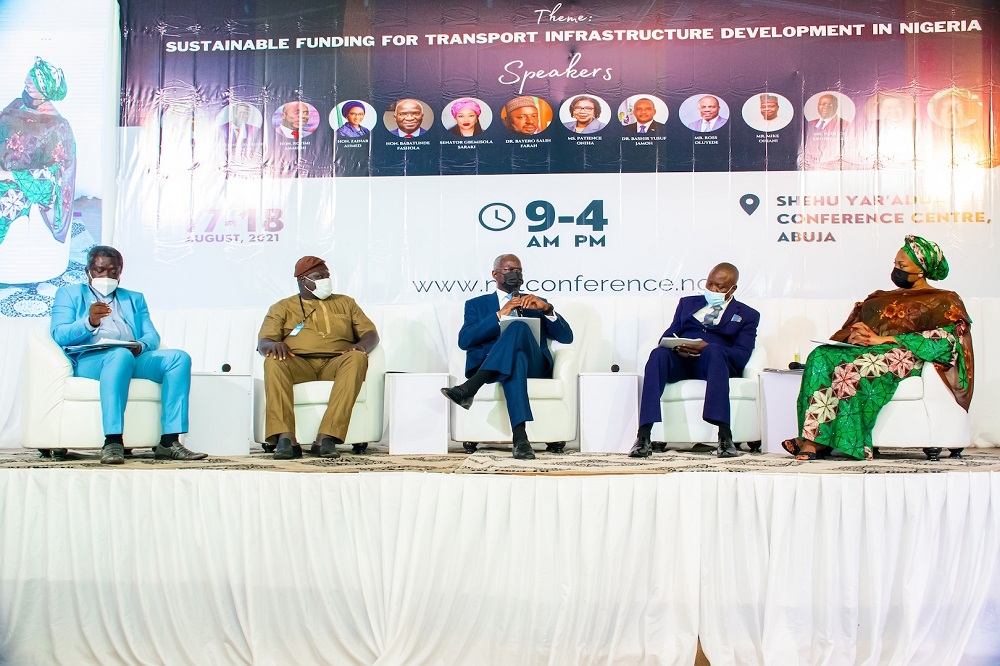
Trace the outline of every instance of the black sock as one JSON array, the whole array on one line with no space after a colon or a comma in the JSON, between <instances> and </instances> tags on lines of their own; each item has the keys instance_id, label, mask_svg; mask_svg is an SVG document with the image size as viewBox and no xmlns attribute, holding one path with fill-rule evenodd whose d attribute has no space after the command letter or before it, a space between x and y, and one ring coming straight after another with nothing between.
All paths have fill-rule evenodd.
<instances>
[{"instance_id":1,"label":"black sock","mask_svg":"<svg viewBox=\"0 0 1000 666\"><path fill-rule=\"evenodd\" d=\"M637 437L642 437L649 438L651 435L652 423L640 425L637 432Z\"/></svg>"},{"instance_id":2,"label":"black sock","mask_svg":"<svg viewBox=\"0 0 1000 666\"><path fill-rule=\"evenodd\" d=\"M323 435L322 440L321 438L321 443L328 439L332 441L335 445L344 443L342 439L335 437L327 435Z\"/></svg>"},{"instance_id":3,"label":"black sock","mask_svg":"<svg viewBox=\"0 0 1000 666\"><path fill-rule=\"evenodd\" d=\"M720 438L725 438L732 439L732 432L729 424L723 423L718 424L719 430L719 434Z\"/></svg>"},{"instance_id":4,"label":"black sock","mask_svg":"<svg viewBox=\"0 0 1000 666\"><path fill-rule=\"evenodd\" d=\"M487 370L480 370L475 373L463 384L459 387L465 391L467 395L474 395L486 383L496 380L499 376L498 372Z\"/></svg>"},{"instance_id":5,"label":"black sock","mask_svg":"<svg viewBox=\"0 0 1000 666\"><path fill-rule=\"evenodd\" d=\"M159 445L163 447L169 447L175 442L179 442L179 433L161 434Z\"/></svg>"},{"instance_id":6,"label":"black sock","mask_svg":"<svg viewBox=\"0 0 1000 666\"><path fill-rule=\"evenodd\" d=\"M527 440L525 421L512 427L513 440Z\"/></svg>"},{"instance_id":7,"label":"black sock","mask_svg":"<svg viewBox=\"0 0 1000 666\"><path fill-rule=\"evenodd\" d=\"M105 445L111 443L115 443L123 445L123 438L122 434L111 434L105 436Z\"/></svg>"}]
</instances>

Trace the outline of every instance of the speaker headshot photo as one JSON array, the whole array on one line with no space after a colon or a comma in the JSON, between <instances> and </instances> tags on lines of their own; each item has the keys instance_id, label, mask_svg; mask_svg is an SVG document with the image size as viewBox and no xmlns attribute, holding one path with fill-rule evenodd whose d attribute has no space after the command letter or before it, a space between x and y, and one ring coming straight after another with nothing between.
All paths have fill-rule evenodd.
<instances>
[{"instance_id":1,"label":"speaker headshot photo","mask_svg":"<svg viewBox=\"0 0 1000 666\"><path fill-rule=\"evenodd\" d=\"M553 115L551 106L543 99L531 96L518 96L507 102L501 112L501 117L504 123L512 133L526 135L534 135L543 132L552 121Z\"/></svg>"},{"instance_id":2,"label":"speaker headshot photo","mask_svg":"<svg viewBox=\"0 0 1000 666\"><path fill-rule=\"evenodd\" d=\"M458 137L468 138L480 135L493 123L493 113L488 104L477 98L464 97L452 101L444 107L441 116L441 122L443 127L452 134Z\"/></svg>"},{"instance_id":3,"label":"speaker headshot photo","mask_svg":"<svg viewBox=\"0 0 1000 666\"><path fill-rule=\"evenodd\" d=\"M560 120L566 129L577 134L590 134L599 132L606 126L611 117L611 110L609 105L601 98L589 95L580 95L566 100L560 109Z\"/></svg>"},{"instance_id":4,"label":"speaker headshot photo","mask_svg":"<svg viewBox=\"0 0 1000 666\"><path fill-rule=\"evenodd\" d=\"M709 94L692 96L683 102L679 110L679 117L686 127L696 132L703 133L708 133L716 131L723 127L729 120L729 107L719 96Z\"/></svg>"},{"instance_id":5,"label":"speaker headshot photo","mask_svg":"<svg viewBox=\"0 0 1000 666\"><path fill-rule=\"evenodd\" d=\"M938 126L948 129L960 130L971 126L984 119L984 105L980 97L966 88L959 88L953 87L936 92L927 104L927 113L931 121Z\"/></svg>"},{"instance_id":6,"label":"speaker headshot photo","mask_svg":"<svg viewBox=\"0 0 1000 666\"><path fill-rule=\"evenodd\" d=\"M775 132L789 125L794 117L794 109L790 101L785 97L776 93L764 92L751 96L742 106L742 116L745 123L752 128L761 132Z\"/></svg>"},{"instance_id":7,"label":"speaker headshot photo","mask_svg":"<svg viewBox=\"0 0 1000 666\"><path fill-rule=\"evenodd\" d=\"M317 109L309 103L298 100L294 100L281 105L272 117L272 124L279 139L295 142L311 135L318 128L320 121L320 115Z\"/></svg>"},{"instance_id":8,"label":"speaker headshot photo","mask_svg":"<svg viewBox=\"0 0 1000 666\"><path fill-rule=\"evenodd\" d=\"M856 150L850 144L845 151L845 138L849 144L854 139L846 137L846 131L855 117L856 109L853 101L845 95L836 91L827 90L815 94L806 100L803 109L805 128L805 139L799 162L802 168L809 170L835 170L854 163Z\"/></svg>"},{"instance_id":9,"label":"speaker headshot photo","mask_svg":"<svg viewBox=\"0 0 1000 666\"><path fill-rule=\"evenodd\" d=\"M656 96L642 94L632 96L623 101L618 109L618 117L623 126L625 132L629 134L663 134L664 126L669 116L668 106Z\"/></svg>"},{"instance_id":10,"label":"speaker headshot photo","mask_svg":"<svg viewBox=\"0 0 1000 666\"><path fill-rule=\"evenodd\" d=\"M366 102L358 100L348 100L339 104L332 109L329 116L330 127L336 130L336 135L341 138L359 138L369 136L376 121L375 108Z\"/></svg>"},{"instance_id":11,"label":"speaker headshot photo","mask_svg":"<svg viewBox=\"0 0 1000 666\"><path fill-rule=\"evenodd\" d=\"M423 101L411 98L402 98L393 103L383 115L383 122L387 130L394 136L407 139L419 137L427 133L434 122L434 114L430 107Z\"/></svg>"},{"instance_id":12,"label":"speaker headshot photo","mask_svg":"<svg viewBox=\"0 0 1000 666\"><path fill-rule=\"evenodd\" d=\"M226 161L247 161L261 158L263 141L262 136L263 116L260 110L255 106L246 102L238 101L233 101L222 109L216 117L216 122L219 128L219 139L223 148Z\"/></svg>"},{"instance_id":13,"label":"speaker headshot photo","mask_svg":"<svg viewBox=\"0 0 1000 666\"><path fill-rule=\"evenodd\" d=\"M854 120L856 109L852 100L840 92L829 90L812 95L804 104L803 113L808 131L817 131L829 133L842 131L846 125Z\"/></svg>"}]
</instances>

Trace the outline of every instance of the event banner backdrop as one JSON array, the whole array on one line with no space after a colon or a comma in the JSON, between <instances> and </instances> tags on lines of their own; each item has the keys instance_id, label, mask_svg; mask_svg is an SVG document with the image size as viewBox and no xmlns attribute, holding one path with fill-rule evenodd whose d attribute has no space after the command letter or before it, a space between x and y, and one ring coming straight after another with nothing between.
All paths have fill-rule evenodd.
<instances>
[{"instance_id":1,"label":"event banner backdrop","mask_svg":"<svg viewBox=\"0 0 1000 666\"><path fill-rule=\"evenodd\" d=\"M992 227L1000 150L996 109L997 9L985 2L764 2L586 1L559 3L486 0L434 3L411 0L161 0L121 1L123 40L122 126L117 223L110 239L126 254L126 285L142 289L158 307L216 305L264 306L294 289L290 267L304 253L327 257L338 289L370 303L464 299L486 290L493 256L514 251L524 262L527 287L552 299L621 293L652 296L694 290L713 264L727 259L741 267L743 296L856 297L889 285L887 273L904 234L920 234L943 244L954 270L945 285L967 296L1000 296L996 282L976 278L996 255Z\"/></svg>"}]
</instances>

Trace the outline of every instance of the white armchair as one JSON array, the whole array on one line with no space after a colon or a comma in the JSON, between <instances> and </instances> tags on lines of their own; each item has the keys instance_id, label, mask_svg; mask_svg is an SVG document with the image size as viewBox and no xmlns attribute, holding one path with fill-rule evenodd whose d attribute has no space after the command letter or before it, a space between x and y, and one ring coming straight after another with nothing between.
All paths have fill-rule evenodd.
<instances>
[{"instance_id":1,"label":"white armchair","mask_svg":"<svg viewBox=\"0 0 1000 666\"><path fill-rule=\"evenodd\" d=\"M382 438L384 401L385 351L380 343L369 355L366 377L354 406L345 443L352 445L355 453L363 453L370 442L378 442ZM295 436L299 443L309 444L315 440L334 382L330 381L313 381L296 384L293 391L295 422ZM265 442L265 414L266 410L263 371L263 357L257 353L254 365L254 437L268 452L274 448Z\"/></svg>"},{"instance_id":2,"label":"white armchair","mask_svg":"<svg viewBox=\"0 0 1000 666\"><path fill-rule=\"evenodd\" d=\"M550 347L554 362L552 379L528 379L529 400L534 420L527 423L526 430L529 442L552 444L553 450L560 451L565 443L576 439L578 420L578 379L587 349L588 336L594 315L588 307L568 305L557 308L573 330L574 342L568 345L552 342ZM462 442L467 452L475 452L477 443L490 442L512 442L512 433L502 387L498 382L482 386L469 411L451 403L451 435L453 440ZM455 346L450 354L449 371L455 384L464 381L465 352Z\"/></svg>"},{"instance_id":3,"label":"white armchair","mask_svg":"<svg viewBox=\"0 0 1000 666\"><path fill-rule=\"evenodd\" d=\"M98 380L74 377L71 363L52 338L46 324L33 332L28 341L22 378L23 396L23 426L22 447L34 449L100 449L104 442ZM154 447L160 440L160 385L149 380L133 379L130 384L127 406L125 411L123 437L125 448Z\"/></svg>"},{"instance_id":4,"label":"white armchair","mask_svg":"<svg viewBox=\"0 0 1000 666\"><path fill-rule=\"evenodd\" d=\"M873 447L922 448L929 459L937 460L942 448L950 448L954 455L960 455L962 449L970 445L971 439L969 414L958 404L932 363L925 363L919 376L906 378L899 384L893 397L879 413L873 431Z\"/></svg>"},{"instance_id":5,"label":"white armchair","mask_svg":"<svg viewBox=\"0 0 1000 666\"><path fill-rule=\"evenodd\" d=\"M718 427L704 421L702 417L706 387L705 380L690 379L667 384L661 397L661 412L662 422L654 425L651 435L652 441L689 446L700 443L713 444L718 441ZM760 451L762 433L759 404L759 375L766 363L766 355L762 347L758 345L751 355L741 377L729 379L730 389L731 428L734 443L747 443L751 451ZM658 336L639 351L640 364L638 369L641 375L649 352L660 342Z\"/></svg>"}]
</instances>

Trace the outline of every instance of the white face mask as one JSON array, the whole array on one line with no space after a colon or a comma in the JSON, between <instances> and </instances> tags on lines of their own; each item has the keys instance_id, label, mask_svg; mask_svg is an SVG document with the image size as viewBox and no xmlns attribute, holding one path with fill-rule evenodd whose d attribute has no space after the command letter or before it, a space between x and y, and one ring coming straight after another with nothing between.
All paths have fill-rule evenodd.
<instances>
[{"instance_id":1,"label":"white face mask","mask_svg":"<svg viewBox=\"0 0 1000 666\"><path fill-rule=\"evenodd\" d=\"M726 299L726 293L715 292L708 289L704 289L703 294L709 306L720 306L724 304Z\"/></svg>"},{"instance_id":2,"label":"white face mask","mask_svg":"<svg viewBox=\"0 0 1000 666\"><path fill-rule=\"evenodd\" d=\"M333 294L332 278L322 278L314 281L314 288L310 290L317 299L324 300Z\"/></svg>"},{"instance_id":3,"label":"white face mask","mask_svg":"<svg viewBox=\"0 0 1000 666\"><path fill-rule=\"evenodd\" d=\"M102 277L97 278L91 278L91 284L92 288L103 296L107 297L116 290L119 284L118 280L112 278Z\"/></svg>"}]
</instances>

